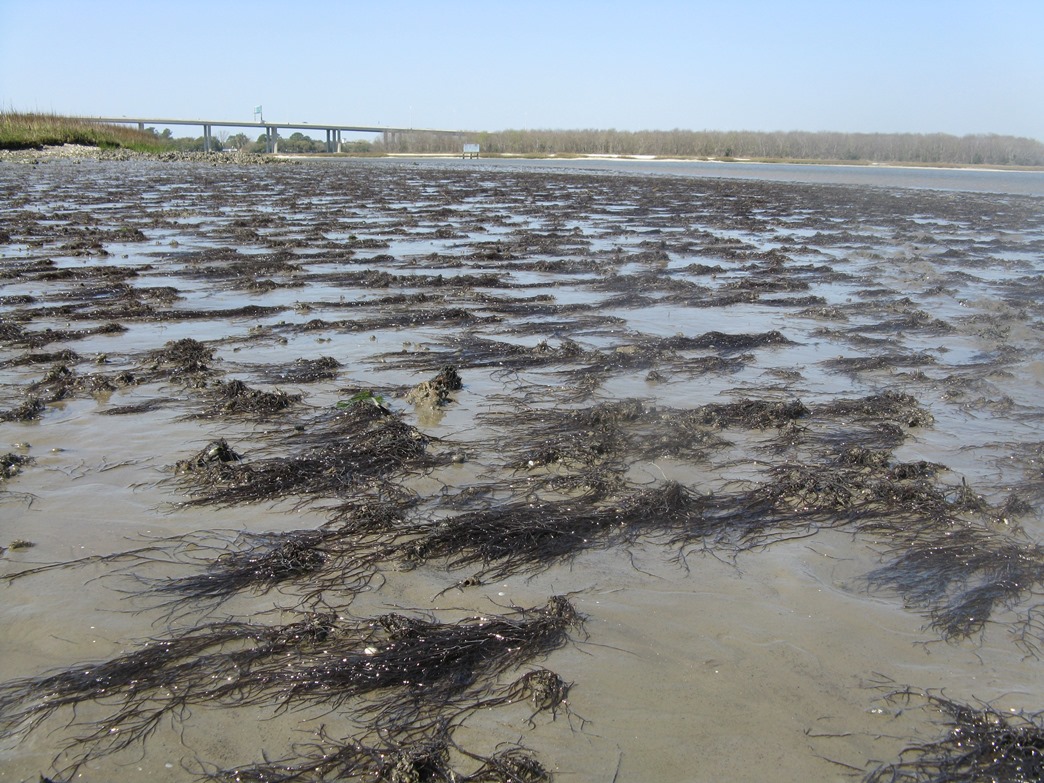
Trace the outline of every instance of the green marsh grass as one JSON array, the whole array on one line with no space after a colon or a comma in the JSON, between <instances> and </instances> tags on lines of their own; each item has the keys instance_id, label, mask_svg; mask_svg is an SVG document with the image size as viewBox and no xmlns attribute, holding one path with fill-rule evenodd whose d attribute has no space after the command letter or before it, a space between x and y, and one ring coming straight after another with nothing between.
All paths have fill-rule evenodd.
<instances>
[{"instance_id":1,"label":"green marsh grass","mask_svg":"<svg viewBox=\"0 0 1044 783\"><path fill-rule=\"evenodd\" d=\"M168 145L153 133L132 128L51 114L0 111L0 149L26 149L67 144L77 144L102 148L123 148L143 152L161 152L168 149Z\"/></svg>"}]
</instances>

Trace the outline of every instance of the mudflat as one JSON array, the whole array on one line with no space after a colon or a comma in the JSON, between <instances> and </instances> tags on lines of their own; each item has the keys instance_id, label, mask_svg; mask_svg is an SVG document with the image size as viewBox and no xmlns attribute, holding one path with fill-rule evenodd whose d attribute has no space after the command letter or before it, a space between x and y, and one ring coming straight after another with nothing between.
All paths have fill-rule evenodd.
<instances>
[{"instance_id":1,"label":"mudflat","mask_svg":"<svg viewBox=\"0 0 1044 783\"><path fill-rule=\"evenodd\" d=\"M0 780L488 780L888 780L957 780L959 762L1005 781L1040 770L1043 523L1044 213L1039 196L546 169L471 161L333 160L277 165L70 156L0 163L0 582Z\"/></svg>"}]
</instances>

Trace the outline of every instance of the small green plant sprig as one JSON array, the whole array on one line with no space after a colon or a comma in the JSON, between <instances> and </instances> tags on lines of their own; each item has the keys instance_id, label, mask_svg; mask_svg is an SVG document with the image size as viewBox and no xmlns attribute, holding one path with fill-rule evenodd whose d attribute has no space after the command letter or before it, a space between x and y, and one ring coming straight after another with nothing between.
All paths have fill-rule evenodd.
<instances>
[{"instance_id":1,"label":"small green plant sprig","mask_svg":"<svg viewBox=\"0 0 1044 783\"><path fill-rule=\"evenodd\" d=\"M348 399L338 401L335 407L342 409L347 409L356 404L370 404L383 410L388 410L385 398L381 395L368 390L364 390L358 392Z\"/></svg>"}]
</instances>

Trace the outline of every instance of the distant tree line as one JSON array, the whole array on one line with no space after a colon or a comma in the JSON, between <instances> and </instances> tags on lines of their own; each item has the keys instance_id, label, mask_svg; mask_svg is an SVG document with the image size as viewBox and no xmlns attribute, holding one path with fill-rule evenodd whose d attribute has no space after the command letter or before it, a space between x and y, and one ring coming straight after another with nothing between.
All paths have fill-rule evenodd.
<instances>
[{"instance_id":1,"label":"distant tree line","mask_svg":"<svg viewBox=\"0 0 1044 783\"><path fill-rule=\"evenodd\" d=\"M1044 166L1044 143L1028 138L990 134L956 136L947 134L806 132L700 131L628 131L587 129L583 130L515 130L454 134L413 131L392 132L368 141L344 142L341 150L354 153L460 154L465 143L480 144L482 154L533 155L613 155L727 159L734 158L934 164ZM212 139L212 150L266 151L266 137L263 133L253 140L243 134L218 133ZM278 139L279 152L291 153L326 152L326 143L297 132ZM168 128L158 135L176 149L191 151L204 149L204 138L172 138Z\"/></svg>"},{"instance_id":2,"label":"distant tree line","mask_svg":"<svg viewBox=\"0 0 1044 783\"><path fill-rule=\"evenodd\" d=\"M714 131L506 130L460 135L422 133L399 133L373 143L377 151L409 153L460 152L463 142L478 143L483 153L523 155L572 154L645 155L666 157L779 159L960 164L1044 166L1044 143L1033 139L1002 135L894 134L879 133Z\"/></svg>"}]
</instances>

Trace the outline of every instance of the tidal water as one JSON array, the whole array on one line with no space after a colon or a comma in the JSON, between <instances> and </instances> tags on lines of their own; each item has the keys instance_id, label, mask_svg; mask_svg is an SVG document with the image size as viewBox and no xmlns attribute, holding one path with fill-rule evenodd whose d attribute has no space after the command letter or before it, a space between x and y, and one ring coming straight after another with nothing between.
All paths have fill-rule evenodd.
<instances>
[{"instance_id":1,"label":"tidal water","mask_svg":"<svg viewBox=\"0 0 1044 783\"><path fill-rule=\"evenodd\" d=\"M1042 711L1040 596L1044 580L1044 173L624 161L340 160L253 167L143 162L0 164L0 452L10 455L0 492L0 705L6 684L104 661L218 620L284 623L305 605L307 573L215 606L184 606L174 615L147 595L155 581L197 573L212 561L169 554L204 531L228 553L241 532L319 530L339 502L387 496L392 485L416 499L405 519L437 521L515 503L574 502L568 513L624 507L624 498L675 481L711 509L703 515L759 531L751 540L726 526L720 536L671 527L651 511L647 525L611 545L594 538L502 577L466 580L477 569L434 558L413 568L389 560L364 592L328 590L322 606L345 621L393 612L442 621L496 614L566 595L586 620L565 645L521 668L551 668L572 686L556 717L521 704L473 713L453 733L455 743L483 756L517 742L562 781L849 781L946 732L937 713L884 697L904 687L1016 714ZM163 715L149 735L110 755L103 730L123 696L99 694L38 724L0 721L0 781L186 781L268 760L307 761L321 735L345 742L367 731L353 707L207 700ZM191 503L203 490L174 467L222 437L252 465L300 454L297 439L363 389L423 436L434 465L345 483L321 498L290 491L252 502ZM917 545L938 553L958 533L995 558L980 570L968 565L934 593L872 585L867 577ZM950 634L934 620L972 589L1004 580L1013 562L1026 564L1023 585ZM262 415L238 411L214 395L235 379L255 389L301 396L290 408ZM458 370L464 385L436 408L413 405L404 393L447 365ZM199 341L213 352L206 368L170 370L157 353L183 339ZM294 382L295 361L336 359L334 375ZM838 468L855 445L881 456L878 473ZM807 412L786 420L728 413L793 403ZM582 417L632 401L644 414ZM788 494L773 490L800 473L807 482ZM15 414L28 398L42 403L34 417ZM148 556L109 557L151 545ZM50 698L44 685L27 702ZM215 667L214 679L241 676ZM454 758L465 774L476 762Z\"/></svg>"},{"instance_id":2,"label":"tidal water","mask_svg":"<svg viewBox=\"0 0 1044 783\"><path fill-rule=\"evenodd\" d=\"M607 157L603 159L522 160L490 159L471 161L470 165L509 169L629 173L646 175L733 179L811 184L833 184L893 188L904 188L1044 196L1044 171L952 169L912 166L840 165L625 159ZM426 161L424 165L438 165L433 161Z\"/></svg>"}]
</instances>

